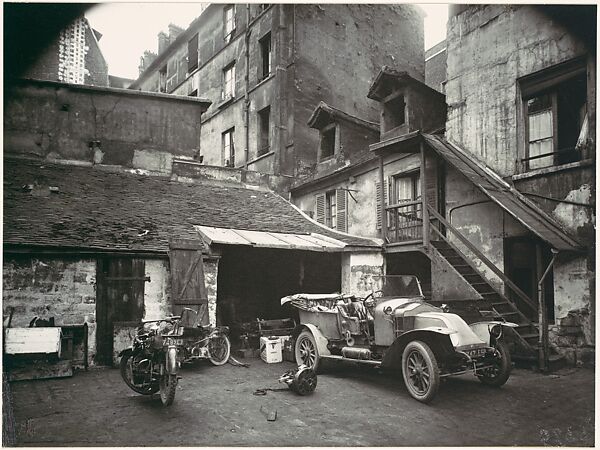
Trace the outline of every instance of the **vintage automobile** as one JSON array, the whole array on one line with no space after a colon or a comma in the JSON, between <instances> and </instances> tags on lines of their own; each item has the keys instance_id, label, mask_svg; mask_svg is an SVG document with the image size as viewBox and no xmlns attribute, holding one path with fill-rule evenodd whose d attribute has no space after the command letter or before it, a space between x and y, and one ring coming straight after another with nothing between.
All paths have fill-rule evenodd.
<instances>
[{"instance_id":1,"label":"vintage automobile","mask_svg":"<svg viewBox=\"0 0 600 450\"><path fill-rule=\"evenodd\" d=\"M350 361L400 371L410 395L420 402L429 402L434 398L438 390L441 378L470 372L486 385L501 386L508 380L511 370L511 358L505 338L508 329L517 325L500 320L483 320L469 325L460 317L425 302L418 279L413 276L386 276L383 291L373 292L363 299L351 295L337 294L295 294L281 299L281 305L291 305L299 310L300 325L294 330L295 342L295 357L298 365L303 364L318 372L321 360Z\"/></svg>"}]
</instances>

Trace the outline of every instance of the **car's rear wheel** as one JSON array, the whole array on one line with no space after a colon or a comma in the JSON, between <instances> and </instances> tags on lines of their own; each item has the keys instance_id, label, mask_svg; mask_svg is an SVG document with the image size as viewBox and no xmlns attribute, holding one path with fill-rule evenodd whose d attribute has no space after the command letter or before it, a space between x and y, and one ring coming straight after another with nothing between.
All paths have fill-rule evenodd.
<instances>
[{"instance_id":1,"label":"car's rear wheel","mask_svg":"<svg viewBox=\"0 0 600 450\"><path fill-rule=\"evenodd\" d=\"M304 365L317 372L320 360L319 354L315 339L312 333L308 330L304 330L297 336L295 347L295 357L297 365Z\"/></svg>"},{"instance_id":2,"label":"car's rear wheel","mask_svg":"<svg viewBox=\"0 0 600 450\"><path fill-rule=\"evenodd\" d=\"M495 347L497 352L496 359L494 366L483 370L477 373L477 376L482 383L487 385L499 387L506 383L510 375L512 368L512 364L509 349L505 342L496 342Z\"/></svg>"},{"instance_id":3,"label":"car's rear wheel","mask_svg":"<svg viewBox=\"0 0 600 450\"><path fill-rule=\"evenodd\" d=\"M439 368L435 356L428 345L421 341L413 341L408 344L404 350L402 358L402 372L405 384L411 396L417 400L426 403L432 400L435 396L439 388L440 382L440 377Z\"/></svg>"}]
</instances>

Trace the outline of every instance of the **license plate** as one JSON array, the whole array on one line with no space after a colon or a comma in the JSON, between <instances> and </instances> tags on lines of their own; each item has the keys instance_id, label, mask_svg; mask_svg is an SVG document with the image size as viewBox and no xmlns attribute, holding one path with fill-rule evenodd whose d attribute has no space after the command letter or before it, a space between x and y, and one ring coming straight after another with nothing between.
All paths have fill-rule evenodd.
<instances>
[{"instance_id":1,"label":"license plate","mask_svg":"<svg viewBox=\"0 0 600 450\"><path fill-rule=\"evenodd\" d=\"M166 342L167 345L171 345L182 346L183 344L183 339L170 338L166 338L165 342Z\"/></svg>"},{"instance_id":2,"label":"license plate","mask_svg":"<svg viewBox=\"0 0 600 450\"><path fill-rule=\"evenodd\" d=\"M485 348L481 348L479 349L475 349L466 351L465 353L466 353L472 358L476 358L485 356L486 350Z\"/></svg>"}]
</instances>

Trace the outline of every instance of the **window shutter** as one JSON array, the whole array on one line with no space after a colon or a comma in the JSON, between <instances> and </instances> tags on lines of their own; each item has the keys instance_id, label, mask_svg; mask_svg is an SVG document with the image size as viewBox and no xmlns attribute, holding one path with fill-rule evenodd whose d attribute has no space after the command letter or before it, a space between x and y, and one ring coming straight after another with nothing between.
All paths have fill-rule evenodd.
<instances>
[{"instance_id":1,"label":"window shutter","mask_svg":"<svg viewBox=\"0 0 600 450\"><path fill-rule=\"evenodd\" d=\"M381 183L378 181L375 182L376 198L376 227L379 231L382 227L382 211L383 209L381 203ZM384 187L384 197L386 200L386 204L387 206L388 192L387 185L384 184L383 189Z\"/></svg>"},{"instance_id":2,"label":"window shutter","mask_svg":"<svg viewBox=\"0 0 600 450\"><path fill-rule=\"evenodd\" d=\"M318 223L325 225L325 194L317 194L315 197L315 218Z\"/></svg>"},{"instance_id":3,"label":"window shutter","mask_svg":"<svg viewBox=\"0 0 600 450\"><path fill-rule=\"evenodd\" d=\"M336 192L337 217L336 222L336 230L342 232L347 232L347 194L346 190L341 189L337 189Z\"/></svg>"}]
</instances>

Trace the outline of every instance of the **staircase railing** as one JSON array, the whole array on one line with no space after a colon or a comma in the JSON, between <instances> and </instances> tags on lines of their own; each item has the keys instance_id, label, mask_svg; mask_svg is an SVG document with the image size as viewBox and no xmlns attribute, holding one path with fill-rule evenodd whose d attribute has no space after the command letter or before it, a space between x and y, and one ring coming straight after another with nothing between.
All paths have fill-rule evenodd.
<instances>
[{"instance_id":1,"label":"staircase railing","mask_svg":"<svg viewBox=\"0 0 600 450\"><path fill-rule=\"evenodd\" d=\"M503 281L506 286L513 292L526 304L535 312L537 309L537 305L494 264L453 226L448 222L434 209L430 206L427 206L430 217L430 228L446 242L454 247L454 246L441 230L433 224L434 220L438 221L444 226L447 231L450 231L480 260Z\"/></svg>"}]
</instances>

